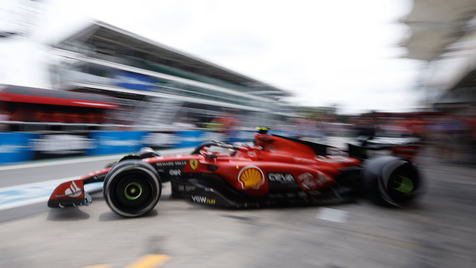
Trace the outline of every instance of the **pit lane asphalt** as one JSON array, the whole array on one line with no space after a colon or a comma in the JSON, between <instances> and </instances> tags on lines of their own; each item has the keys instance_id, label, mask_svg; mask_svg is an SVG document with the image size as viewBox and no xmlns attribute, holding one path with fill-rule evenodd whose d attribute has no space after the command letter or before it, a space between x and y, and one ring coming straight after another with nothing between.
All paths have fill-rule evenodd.
<instances>
[{"instance_id":1,"label":"pit lane asphalt","mask_svg":"<svg viewBox=\"0 0 476 268\"><path fill-rule=\"evenodd\" d=\"M161 200L153 211L147 216L135 219L123 219L109 210L100 193L94 194L92 206L75 209L49 209L42 203L0 211L0 267L85 267L95 265L107 265L114 268L125 267L145 254L164 254L173 258L160 267L320 267L324 268L367 267L476 267L476 183L473 177L476 168L467 166L451 165L440 159L428 157L428 152L418 160L427 179L427 192L416 208L403 210L379 207L366 200L358 200L354 203L328 207L317 207L234 210L217 209L189 203L170 197L170 186L166 183ZM7 183L1 187L14 186L16 180L22 184L78 176L101 168L110 160L96 160L90 163L63 164L15 170L0 170L0 180Z\"/></svg>"}]
</instances>

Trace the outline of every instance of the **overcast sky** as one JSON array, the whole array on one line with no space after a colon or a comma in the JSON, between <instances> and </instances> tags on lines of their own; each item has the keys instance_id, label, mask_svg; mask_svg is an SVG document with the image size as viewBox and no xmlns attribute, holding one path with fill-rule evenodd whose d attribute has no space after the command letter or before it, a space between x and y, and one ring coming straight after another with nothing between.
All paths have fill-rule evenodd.
<instances>
[{"instance_id":1,"label":"overcast sky","mask_svg":"<svg viewBox=\"0 0 476 268\"><path fill-rule=\"evenodd\" d=\"M42 21L48 25L42 37L49 42L56 40L81 26L88 17L101 20L158 42L293 93L295 97L290 99L295 105L324 106L337 105L342 112L354 113L372 110L397 111L406 111L415 107L420 94L415 86L421 62L401 58L406 50L397 46L408 32L406 26L397 22L412 10L412 0L295 0L291 1L267 0L137 0L131 1L109 0L46 0L47 6L42 10L50 14Z\"/></svg>"}]
</instances>

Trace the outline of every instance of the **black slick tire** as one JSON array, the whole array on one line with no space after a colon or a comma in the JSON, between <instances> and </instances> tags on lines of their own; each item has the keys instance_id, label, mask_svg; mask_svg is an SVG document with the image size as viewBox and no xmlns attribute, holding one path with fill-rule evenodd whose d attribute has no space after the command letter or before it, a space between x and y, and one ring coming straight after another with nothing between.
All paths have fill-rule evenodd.
<instances>
[{"instance_id":1,"label":"black slick tire","mask_svg":"<svg viewBox=\"0 0 476 268\"><path fill-rule=\"evenodd\" d=\"M107 174L104 182L103 191L104 197L109 207L117 214L126 217L139 217L151 211L156 205L160 198L162 188L160 178L156 170L150 165L140 160L126 160L115 165Z\"/></svg>"}]
</instances>

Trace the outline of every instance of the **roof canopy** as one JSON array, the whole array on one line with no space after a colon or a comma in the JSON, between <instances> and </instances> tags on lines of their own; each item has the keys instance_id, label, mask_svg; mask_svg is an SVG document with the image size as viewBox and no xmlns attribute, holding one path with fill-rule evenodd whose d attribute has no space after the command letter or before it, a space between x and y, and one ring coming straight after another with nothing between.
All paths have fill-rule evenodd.
<instances>
[{"instance_id":1,"label":"roof canopy","mask_svg":"<svg viewBox=\"0 0 476 268\"><path fill-rule=\"evenodd\" d=\"M16 86L9 86L0 86L0 101L18 102L27 103L70 106L97 108L103 108L114 109L119 107L114 103L112 98L103 95L82 93L58 90L52 90L35 88Z\"/></svg>"},{"instance_id":2,"label":"roof canopy","mask_svg":"<svg viewBox=\"0 0 476 268\"><path fill-rule=\"evenodd\" d=\"M448 46L464 35L467 22L473 18L476 13L476 0L414 0L414 7L410 14L405 17L401 21L407 24L411 32L408 39L403 42L403 46L409 50L406 58L428 61L431 61L447 51Z\"/></svg>"}]
</instances>

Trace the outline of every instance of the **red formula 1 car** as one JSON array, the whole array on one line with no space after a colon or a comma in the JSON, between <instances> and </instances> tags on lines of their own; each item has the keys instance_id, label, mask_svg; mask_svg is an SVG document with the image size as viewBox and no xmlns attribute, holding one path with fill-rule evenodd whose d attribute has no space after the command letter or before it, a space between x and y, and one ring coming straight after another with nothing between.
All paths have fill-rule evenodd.
<instances>
[{"instance_id":1,"label":"red formula 1 car","mask_svg":"<svg viewBox=\"0 0 476 268\"><path fill-rule=\"evenodd\" d=\"M254 146L239 143L231 144L214 141L204 143L197 147L190 155L162 156L152 150L142 150L137 154L126 156L110 167L84 176L80 179L63 183L55 189L48 202L48 206L54 208L89 205L93 199L83 190L85 184L103 181L103 194L108 205L115 213L127 217L141 216L154 208L159 200L162 192L162 183L171 182L172 195L184 198L192 202L216 206L236 208L295 205L316 205L342 203L357 196L364 196L379 204L400 207L409 205L421 193L422 181L419 171L415 164L409 160L388 155L384 156L374 156L367 159L365 146L349 144L349 150L345 151L325 145L274 135L267 134L267 129L262 128L255 135Z\"/></svg>"}]
</instances>

